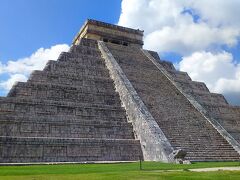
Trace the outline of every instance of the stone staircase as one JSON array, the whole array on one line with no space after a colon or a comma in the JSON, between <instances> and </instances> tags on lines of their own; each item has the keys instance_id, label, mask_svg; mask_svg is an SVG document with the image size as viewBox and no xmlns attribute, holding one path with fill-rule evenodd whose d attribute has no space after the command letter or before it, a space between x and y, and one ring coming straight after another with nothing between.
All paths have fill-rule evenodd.
<instances>
[{"instance_id":1,"label":"stone staircase","mask_svg":"<svg viewBox=\"0 0 240 180\"><path fill-rule=\"evenodd\" d=\"M121 46L109 43L106 44L108 48L118 63L152 115L170 142L174 149L183 149L187 151L186 159L193 161L216 161L239 160L239 154L233 148L206 119L169 80L143 53L139 47ZM179 86L183 89L185 93L192 95L197 101L205 107L214 118L221 118L223 121L228 118L236 121L228 127L218 119L217 119L228 131L234 129L239 129L239 112L239 108L230 106L222 95L210 93L205 84L204 83L192 81L190 77L184 72L177 71L171 63L164 61L158 61L168 72L177 84ZM230 117L230 111L235 111L234 117ZM156 58L158 58L157 54L153 52L149 52ZM225 108L223 113L219 108ZM229 132L235 137L233 133Z\"/></svg>"},{"instance_id":2,"label":"stone staircase","mask_svg":"<svg viewBox=\"0 0 240 180\"><path fill-rule=\"evenodd\" d=\"M73 162L96 161L137 161L142 155L139 141L135 140L131 123L127 121L126 113L121 104L119 96L115 91L113 82L105 65L97 45L97 41L86 39L82 39L79 45L73 45L69 51L61 54L57 61L49 61L43 71L34 71L26 83L20 82L14 85L7 97L0 97L0 163L52 162Z\"/></svg>"},{"instance_id":3,"label":"stone staircase","mask_svg":"<svg viewBox=\"0 0 240 180\"><path fill-rule=\"evenodd\" d=\"M208 89L204 83L200 82L192 81L190 77L185 73L185 77L181 78L178 77L174 79L178 86L182 88L186 94L188 94L192 96L207 110L209 115L218 121L234 138L236 140L240 143L240 107L238 106L233 106L229 104L228 103L223 95L215 93L211 93ZM180 72L175 69L172 64L171 68L166 68L170 74L171 72L174 78L177 76L173 74L179 74ZM160 59L157 55L152 52L157 59L160 60ZM159 61L163 65L165 62Z\"/></svg>"},{"instance_id":4,"label":"stone staircase","mask_svg":"<svg viewBox=\"0 0 240 180\"><path fill-rule=\"evenodd\" d=\"M49 61L43 71L34 71L26 83L20 82L14 85L6 97L0 97L0 163L55 162L130 161L135 161L142 157L140 143L133 131L132 123L127 121L126 112L122 105L118 92L115 91L114 82L110 77L109 72L99 50L97 41L83 38L78 45L73 45L68 52L62 52L57 61ZM148 58L139 47L118 45L107 42L107 46L143 102L175 150L182 149L187 151L186 159L193 161L214 161L239 160L239 155L233 148L173 84ZM170 62L160 60L156 52L148 51L161 64L175 82L186 94L190 95L207 110L207 114L217 120L240 144L240 108L236 106L231 106L221 94L211 93L204 83L191 80L187 73L178 71L174 67Z\"/></svg>"}]
</instances>

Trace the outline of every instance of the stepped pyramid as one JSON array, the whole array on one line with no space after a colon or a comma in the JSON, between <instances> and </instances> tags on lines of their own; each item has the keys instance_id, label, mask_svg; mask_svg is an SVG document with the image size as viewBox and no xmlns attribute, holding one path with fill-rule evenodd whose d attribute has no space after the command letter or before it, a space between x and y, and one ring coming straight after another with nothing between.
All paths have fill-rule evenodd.
<instances>
[{"instance_id":1,"label":"stepped pyramid","mask_svg":"<svg viewBox=\"0 0 240 180\"><path fill-rule=\"evenodd\" d=\"M229 105L222 95L210 92L204 83L192 81L187 73L176 70L172 63L161 60L156 52L142 49L143 41L143 31L127 28L93 20L87 20L75 38L69 52L63 52L56 61L49 61L42 71L33 71L27 82L19 82L14 85L6 97L0 97L0 163L64 162L126 161L137 161L140 157L145 160L156 161L173 162L177 151L182 150L187 153L185 159L192 161L216 161L239 160L240 146L240 107Z\"/></svg>"}]
</instances>

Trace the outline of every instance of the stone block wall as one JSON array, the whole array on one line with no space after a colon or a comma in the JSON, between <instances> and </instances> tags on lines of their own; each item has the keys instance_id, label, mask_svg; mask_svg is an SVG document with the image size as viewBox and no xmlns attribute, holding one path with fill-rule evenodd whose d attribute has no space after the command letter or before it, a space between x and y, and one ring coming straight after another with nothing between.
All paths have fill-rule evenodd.
<instances>
[{"instance_id":1,"label":"stone block wall","mask_svg":"<svg viewBox=\"0 0 240 180\"><path fill-rule=\"evenodd\" d=\"M239 155L229 143L204 116L199 110L194 107L191 103L161 71L157 67L139 48L119 46L111 44L107 44L107 46L140 97L170 142L174 149L184 149L187 153L186 158L190 160L201 161L228 160L239 160ZM164 68L175 82L180 84L189 94L194 95L197 100L202 103L206 103L217 104L215 103L228 104L222 95L215 94L211 94L203 83L193 82L190 77L186 73L175 70L169 64L164 66L161 64L167 64L160 61L158 63Z\"/></svg>"},{"instance_id":2,"label":"stone block wall","mask_svg":"<svg viewBox=\"0 0 240 180\"><path fill-rule=\"evenodd\" d=\"M115 87L103 60L97 45L97 41L86 39L82 39L78 45L73 45L68 52L62 53L59 57L57 61L49 61L43 71L34 71L26 83L20 82L15 85L10 91L7 97L0 97L0 163L58 162L106 161L132 161L137 160L142 156L139 141L135 139L131 122L127 122L126 111L121 105L119 94L115 91Z\"/></svg>"},{"instance_id":3,"label":"stone block wall","mask_svg":"<svg viewBox=\"0 0 240 180\"><path fill-rule=\"evenodd\" d=\"M165 68L178 87L183 90L183 92L192 97L205 109L206 113L207 116L217 121L218 125L219 129L224 129L228 132L228 136L232 136L236 141L234 146L239 153L240 151L239 147L240 139L240 123L239 125L240 119L240 108L239 106L235 106L229 105L224 96L220 94L212 93L209 91L205 84L201 82L192 81L189 79L185 79L187 80L176 78L176 76L172 75L174 73L173 69L166 68L166 66L164 66L164 62L160 61L158 61L158 63L165 67ZM155 58L155 59L160 60L160 59L156 53L150 51L149 53ZM230 143L232 139L233 138L228 138ZM180 72L176 71L174 71L178 73Z\"/></svg>"},{"instance_id":4,"label":"stone block wall","mask_svg":"<svg viewBox=\"0 0 240 180\"><path fill-rule=\"evenodd\" d=\"M138 159L141 154L139 150L138 141L134 140L125 140L103 139L95 139L91 138L79 139L74 139L62 138L58 139L49 137L50 138L26 138L4 137L0 137L0 155L1 153L0 162L3 163L10 163L41 162L74 162L109 161L119 161L134 160Z\"/></svg>"}]
</instances>

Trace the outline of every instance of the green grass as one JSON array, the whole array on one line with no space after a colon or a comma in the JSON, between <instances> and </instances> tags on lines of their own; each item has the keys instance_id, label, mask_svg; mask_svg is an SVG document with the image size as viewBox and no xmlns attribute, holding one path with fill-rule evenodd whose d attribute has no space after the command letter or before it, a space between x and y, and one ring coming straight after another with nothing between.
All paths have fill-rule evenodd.
<instances>
[{"instance_id":1,"label":"green grass","mask_svg":"<svg viewBox=\"0 0 240 180\"><path fill-rule=\"evenodd\" d=\"M155 162L143 162L143 170L139 170L139 163L130 163L108 164L79 164L57 165L42 165L20 166L0 166L0 179L7 180L11 179L24 180L43 180L48 179L53 180L88 179L111 179L115 180L120 179L188 179L218 179L222 180L229 179L240 179L240 171L231 171L204 172L189 172L188 169L198 168L239 166L239 162L204 162L194 163L189 165L171 164ZM184 170L182 171L176 171L178 170ZM167 171L172 170L174 171Z\"/></svg>"}]
</instances>

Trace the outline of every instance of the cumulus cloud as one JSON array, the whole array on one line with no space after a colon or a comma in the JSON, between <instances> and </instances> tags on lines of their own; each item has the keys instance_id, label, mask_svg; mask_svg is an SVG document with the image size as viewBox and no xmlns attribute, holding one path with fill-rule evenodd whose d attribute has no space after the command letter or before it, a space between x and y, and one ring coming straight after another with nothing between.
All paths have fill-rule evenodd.
<instances>
[{"instance_id":1,"label":"cumulus cloud","mask_svg":"<svg viewBox=\"0 0 240 180\"><path fill-rule=\"evenodd\" d=\"M239 19L240 13L240 0L200 0L202 1L191 0L122 0L122 9L118 24L120 25L144 30L144 48L154 50L160 53L167 54L173 53L183 57L175 64L183 71L187 71L193 80L204 81L212 92L223 93L231 103L240 105L240 66L232 56L231 51L227 52L225 47L228 47L228 50L239 44L240 34L240 23Z\"/></svg>"},{"instance_id":2,"label":"cumulus cloud","mask_svg":"<svg viewBox=\"0 0 240 180\"><path fill-rule=\"evenodd\" d=\"M209 88L213 91L222 91L224 87L220 88L216 86L221 78L224 77L224 79L237 79L240 71L240 65L236 63L233 62L233 59L232 54L229 53L224 51L220 53L212 54L214 53L208 52L203 51L201 52L196 52L189 56L185 57L183 57L181 62L179 64L179 68L183 71L187 71L191 77L195 80L201 81L205 81Z\"/></svg>"},{"instance_id":3,"label":"cumulus cloud","mask_svg":"<svg viewBox=\"0 0 240 180\"><path fill-rule=\"evenodd\" d=\"M230 0L226 1L222 0L214 0L208 1L210 0L206 0L196 1L193 0L189 1L189 6L191 6L197 14L199 14L203 20L214 26L224 26L239 27L240 25L239 19L240 13L239 9L240 5L240 1L238 0Z\"/></svg>"},{"instance_id":4,"label":"cumulus cloud","mask_svg":"<svg viewBox=\"0 0 240 180\"><path fill-rule=\"evenodd\" d=\"M202 1L186 0L179 1L177 0L122 0L122 10L118 24L121 25L136 28L145 29L145 48L155 50L159 52L174 52L183 55L188 55L195 51L199 51L209 49L223 45L226 45L230 47L236 45L238 41L237 41L240 35L240 25L237 14L240 15L239 10L240 2L236 0L223 1L225 0ZM239 26L236 27L237 23ZM234 9L234 11L230 10Z\"/></svg>"},{"instance_id":5,"label":"cumulus cloud","mask_svg":"<svg viewBox=\"0 0 240 180\"><path fill-rule=\"evenodd\" d=\"M0 87L6 90L10 90L14 83L20 81L18 82L23 82L27 81L27 77L25 75L21 74L10 74L10 78L7 80L0 83Z\"/></svg>"},{"instance_id":6,"label":"cumulus cloud","mask_svg":"<svg viewBox=\"0 0 240 180\"><path fill-rule=\"evenodd\" d=\"M169 51L181 54L186 55L195 51L209 49L214 46L217 46L225 44L229 46L234 46L237 42L236 38L239 33L238 30L234 30L227 28L223 31L217 28L209 28L206 24L202 23L203 24L191 24L179 25L176 27L164 27L160 30L157 30L147 35L145 39L145 48L155 50L161 52L169 52Z\"/></svg>"},{"instance_id":7,"label":"cumulus cloud","mask_svg":"<svg viewBox=\"0 0 240 180\"><path fill-rule=\"evenodd\" d=\"M0 60L0 74L3 73L3 66Z\"/></svg>"},{"instance_id":8,"label":"cumulus cloud","mask_svg":"<svg viewBox=\"0 0 240 180\"><path fill-rule=\"evenodd\" d=\"M189 56L183 57L181 62L179 64L180 71L184 71L188 72L192 79L197 81L201 81L205 82L209 89L213 92L222 93L228 98L231 103L236 104L240 104L240 64L235 62L234 62L232 54L224 51L218 53L214 53L202 51L203 52L196 52Z\"/></svg>"},{"instance_id":9,"label":"cumulus cloud","mask_svg":"<svg viewBox=\"0 0 240 180\"><path fill-rule=\"evenodd\" d=\"M67 44L59 44L57 45L56 45L46 49L42 48L39 49L31 55L29 57L21 58L17 60L10 60L6 63L4 64L0 62L0 75L5 74L9 76L8 80L3 81L3 79L0 83L0 88L6 91L8 91L16 81L26 81L30 73L34 70L42 70L48 60L56 60L61 52L66 51L68 51L69 47Z\"/></svg>"}]
</instances>

